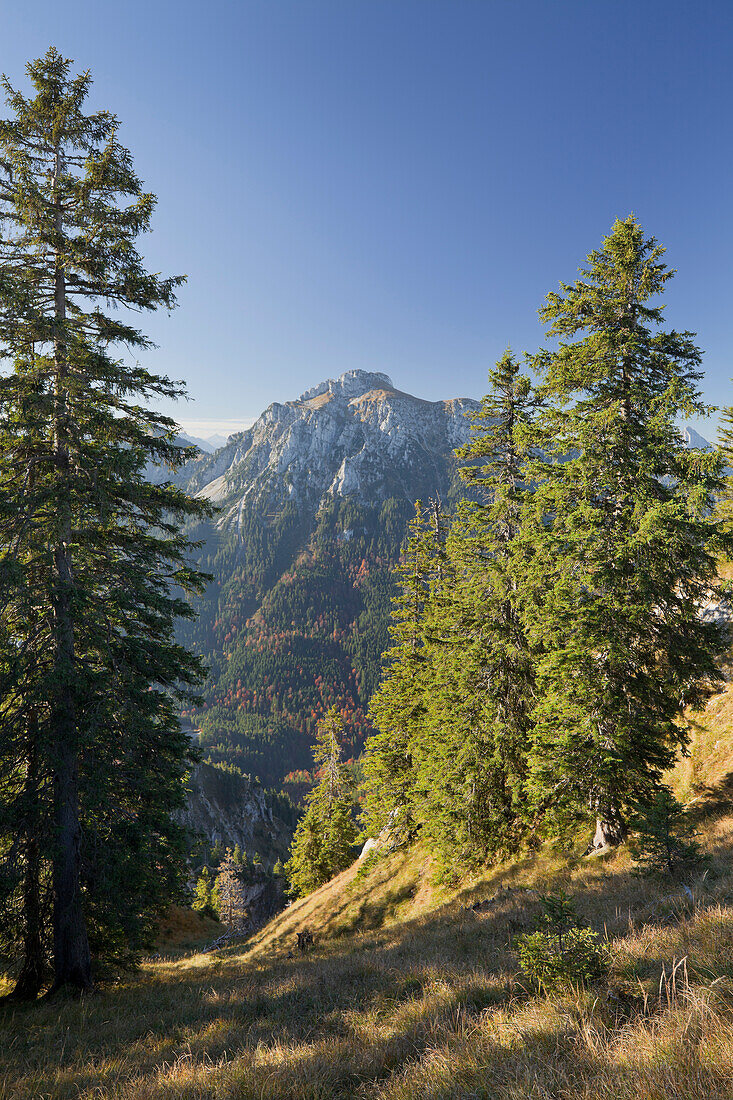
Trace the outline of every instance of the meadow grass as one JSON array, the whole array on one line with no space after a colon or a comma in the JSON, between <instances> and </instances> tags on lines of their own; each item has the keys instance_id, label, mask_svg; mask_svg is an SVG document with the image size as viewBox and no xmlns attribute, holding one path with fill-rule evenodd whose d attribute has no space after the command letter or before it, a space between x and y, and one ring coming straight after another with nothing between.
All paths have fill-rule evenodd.
<instances>
[{"instance_id":1,"label":"meadow grass","mask_svg":"<svg viewBox=\"0 0 733 1100\"><path fill-rule=\"evenodd\" d=\"M184 918L170 919L171 939L162 957L84 999L0 1009L0 1100L71 1100L114 1097L123 1100L347 1100L467 1100L471 1099L728 1100L733 1096L733 818L723 748L716 757L695 764L703 793L695 805L709 866L683 885L635 876L625 849L593 859L543 850L502 865L453 889L432 884L430 858L418 847L376 858L365 871L357 865L276 917L248 943L207 954L184 948L191 929ZM561 886L572 894L581 917L611 941L614 960L610 980L600 988L539 996L520 973L511 944L517 934L533 927L541 911L538 893ZM315 949L305 957L294 954L295 932L307 928L318 934ZM714 717L702 715L699 744L707 745ZM470 905L489 897L494 899L477 913ZM661 980L679 961L674 982ZM691 783L689 775L677 775L675 784Z\"/></svg>"}]
</instances>

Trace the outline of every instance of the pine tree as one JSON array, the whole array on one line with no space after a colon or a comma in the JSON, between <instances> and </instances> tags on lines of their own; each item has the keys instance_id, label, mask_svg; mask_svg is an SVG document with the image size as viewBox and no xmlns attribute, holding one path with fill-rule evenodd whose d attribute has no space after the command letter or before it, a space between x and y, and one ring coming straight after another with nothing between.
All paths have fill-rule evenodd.
<instances>
[{"instance_id":1,"label":"pine tree","mask_svg":"<svg viewBox=\"0 0 733 1100\"><path fill-rule=\"evenodd\" d=\"M528 491L524 482L525 448L535 401L528 379L522 375L510 351L506 352L490 375L491 389L472 418L472 438L456 455L466 463L460 471L473 496L461 502L447 540L444 577L436 576L426 605L425 632L430 641L429 671L426 676L426 716L415 746L423 832L448 868L481 863L516 843L520 833L532 695L532 659L520 620L513 555L523 501Z\"/></svg>"},{"instance_id":2,"label":"pine tree","mask_svg":"<svg viewBox=\"0 0 733 1100\"><path fill-rule=\"evenodd\" d=\"M544 651L538 665L530 782L536 807L557 818L597 818L596 846L617 842L625 833L625 810L631 800L650 795L686 740L684 726L676 721L682 707L700 700L703 681L719 678L714 659L723 642L718 627L702 621L698 609L716 586L716 556L726 541L710 511L721 481L719 456L686 450L676 418L707 413L698 393L700 354L689 332L661 331L662 310L650 303L673 275L661 261L664 249L630 217L616 223L600 250L592 252L577 281L549 295L541 316L559 346L531 357L547 407L539 421L536 445L545 451L531 466L537 490L525 508L522 537L527 554L523 624L533 643Z\"/></svg>"},{"instance_id":3,"label":"pine tree","mask_svg":"<svg viewBox=\"0 0 733 1100\"><path fill-rule=\"evenodd\" d=\"M92 955L125 960L150 935L156 910L182 883L183 836L170 817L183 798L182 780L191 752L176 713L200 678L200 664L173 640L174 620L191 613L182 593L201 590L202 578L187 564L189 545L179 529L183 519L205 515L208 509L167 483L153 486L145 478L149 462L180 466L189 454L175 444L175 422L144 407L147 401L181 396L183 387L115 356L115 346L144 351L151 343L129 320L130 312L173 307L180 278L162 279L145 271L135 238L148 230L155 203L135 175L130 154L117 140L118 120L108 112L82 113L91 75L70 76L71 63L53 49L26 67L35 93L29 99L2 79L13 117L0 123L0 355L12 369L0 378L0 703L4 723L0 760L0 864L16 870L6 923L25 927L22 974L36 974L21 992L29 997L38 992L44 959L29 954L51 950L54 989L67 985L86 989L92 982Z\"/></svg>"},{"instance_id":4,"label":"pine tree","mask_svg":"<svg viewBox=\"0 0 733 1100\"><path fill-rule=\"evenodd\" d=\"M197 880L192 905L192 909L214 919L219 919L219 909L221 902L220 896L215 882L208 867L204 866Z\"/></svg>"},{"instance_id":5,"label":"pine tree","mask_svg":"<svg viewBox=\"0 0 733 1100\"><path fill-rule=\"evenodd\" d=\"M338 708L333 706L318 725L316 745L313 753L319 781L308 796L306 811L297 827L286 866L291 892L299 896L304 896L349 866L353 860L357 831L353 813L354 803L353 784L341 759L345 730Z\"/></svg>"},{"instance_id":6,"label":"pine tree","mask_svg":"<svg viewBox=\"0 0 733 1100\"><path fill-rule=\"evenodd\" d=\"M274 878L278 879L282 879L285 874L285 870L284 865L282 859L278 858L275 863L272 870L272 874Z\"/></svg>"},{"instance_id":7,"label":"pine tree","mask_svg":"<svg viewBox=\"0 0 733 1100\"><path fill-rule=\"evenodd\" d=\"M247 912L244 900L244 889L241 863L235 859L231 850L228 848L216 878L216 893L218 901L217 910L222 920L226 923L233 926L242 926L247 916Z\"/></svg>"}]
</instances>

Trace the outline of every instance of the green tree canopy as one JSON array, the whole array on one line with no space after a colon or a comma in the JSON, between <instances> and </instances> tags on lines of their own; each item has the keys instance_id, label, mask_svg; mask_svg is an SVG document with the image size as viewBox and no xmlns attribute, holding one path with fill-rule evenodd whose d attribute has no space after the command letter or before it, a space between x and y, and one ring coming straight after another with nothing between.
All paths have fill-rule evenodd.
<instances>
[{"instance_id":1,"label":"green tree canopy","mask_svg":"<svg viewBox=\"0 0 733 1100\"><path fill-rule=\"evenodd\" d=\"M344 725L337 708L333 706L319 724L313 753L319 780L308 796L306 811L296 829L286 870L292 891L299 896L304 896L349 866L353 860L357 831L354 815L354 790L349 774L341 759L342 752L341 745L345 734Z\"/></svg>"},{"instance_id":2,"label":"green tree canopy","mask_svg":"<svg viewBox=\"0 0 733 1100\"><path fill-rule=\"evenodd\" d=\"M190 748L177 720L178 707L194 690L201 671L197 661L173 640L175 617L191 614L183 593L201 589L202 579L190 566L181 521L206 514L208 508L167 483L152 486L145 476L149 462L179 466L189 453L176 445L176 424L147 407L149 402L183 395L182 385L146 371L133 357L152 346L133 321L140 311L173 307L181 277L162 278L146 271L135 241L148 230L156 201L135 174L130 153L118 140L118 119L107 111L84 114L91 74L71 75L71 62L53 49L26 67L33 90L29 98L3 81L12 117L0 123L0 354L5 370L0 379L0 696L4 731L0 747L0 872L6 879L1 928L9 946L22 958L19 994L38 993L46 954L53 959L53 986L90 986L92 956L125 959L148 937L156 911L180 884L182 842L170 812L181 804Z\"/></svg>"},{"instance_id":3,"label":"green tree canopy","mask_svg":"<svg viewBox=\"0 0 733 1100\"><path fill-rule=\"evenodd\" d=\"M662 307L652 303L672 276L662 261L664 249L631 217L616 223L600 250L592 251L577 281L549 294L541 315L558 347L540 352L529 360L540 379L545 408L537 426L536 445L543 450L530 467L537 489L525 507L522 536L526 553L523 600L525 629L540 655L537 671L537 704L529 781L535 804L558 815L589 812L598 819L597 845L617 840L625 833L624 812L629 800L650 794L686 739L684 724L675 721L683 707L700 699L704 683L719 678L714 659L723 642L717 625L703 621L699 610L716 586L716 555L727 542L710 511L722 481L720 456L686 449L677 418L707 413L698 391L700 352L689 333L662 329Z\"/></svg>"},{"instance_id":4,"label":"green tree canopy","mask_svg":"<svg viewBox=\"0 0 733 1100\"><path fill-rule=\"evenodd\" d=\"M460 503L446 542L443 575L435 574L426 608L424 629L429 642L429 684L424 694L425 719L414 748L418 776L416 789L423 832L448 868L481 864L516 844L522 830L522 811L533 692L533 664L519 612L515 558L515 547L523 503L529 491L524 481L525 454L535 403L529 383L509 350L489 374L491 389L472 418L472 438L458 453L471 496Z\"/></svg>"}]
</instances>

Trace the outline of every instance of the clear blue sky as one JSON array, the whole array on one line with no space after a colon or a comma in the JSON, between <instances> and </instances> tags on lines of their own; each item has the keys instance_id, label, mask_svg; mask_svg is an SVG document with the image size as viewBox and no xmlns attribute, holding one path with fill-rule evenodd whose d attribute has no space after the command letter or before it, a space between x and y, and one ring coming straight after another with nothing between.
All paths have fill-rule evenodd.
<instances>
[{"instance_id":1,"label":"clear blue sky","mask_svg":"<svg viewBox=\"0 0 733 1100\"><path fill-rule=\"evenodd\" d=\"M24 84L24 63L54 45L95 77L91 103L117 112L140 174L159 199L154 232L143 244L152 269L189 275L175 314L148 319L147 329L161 347L145 361L154 369L186 380L193 400L174 412L192 430L226 428L351 367L387 371L401 388L431 399L484 392L487 370L506 345L533 351L543 340L536 309L561 278L568 281L617 218L634 210L645 228L668 247L667 261L679 271L666 296L668 322L697 332L705 357L705 393L713 403L733 403L733 140L733 0L335 0L127 0L123 5L89 0L6 0L1 6L0 68L17 84Z\"/></svg>"}]
</instances>

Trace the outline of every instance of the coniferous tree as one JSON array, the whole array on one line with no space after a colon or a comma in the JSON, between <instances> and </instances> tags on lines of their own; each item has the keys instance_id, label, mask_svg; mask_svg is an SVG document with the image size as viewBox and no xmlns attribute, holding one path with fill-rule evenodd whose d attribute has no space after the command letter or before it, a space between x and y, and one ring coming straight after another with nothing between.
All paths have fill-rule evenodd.
<instances>
[{"instance_id":1,"label":"coniferous tree","mask_svg":"<svg viewBox=\"0 0 733 1100\"><path fill-rule=\"evenodd\" d=\"M192 909L214 919L219 919L220 898L216 882L212 877L209 867L204 865L196 882L192 905Z\"/></svg>"},{"instance_id":2,"label":"coniferous tree","mask_svg":"<svg viewBox=\"0 0 733 1100\"><path fill-rule=\"evenodd\" d=\"M660 786L650 798L632 804L629 825L635 834L629 845L630 853L639 870L646 873L661 872L672 875L700 860L701 852L694 838L696 834L690 816L668 787Z\"/></svg>"},{"instance_id":3,"label":"coniferous tree","mask_svg":"<svg viewBox=\"0 0 733 1100\"><path fill-rule=\"evenodd\" d=\"M423 730L415 745L423 831L448 867L482 863L517 841L520 831L532 697L532 659L520 619L513 548L519 528L522 503L528 491L524 481L525 452L534 402L529 379L523 376L509 350L490 374L491 389L472 418L472 439L456 453L466 463L460 470L474 497L461 502L447 540L445 578L436 577L426 609L425 630L431 644Z\"/></svg>"},{"instance_id":4,"label":"coniferous tree","mask_svg":"<svg viewBox=\"0 0 733 1100\"><path fill-rule=\"evenodd\" d=\"M217 910L221 919L226 923L235 926L241 926L246 919L247 911L244 902L244 893L243 872L241 860L236 860L231 850L228 849L217 874L215 887L217 902Z\"/></svg>"},{"instance_id":5,"label":"coniferous tree","mask_svg":"<svg viewBox=\"0 0 733 1100\"><path fill-rule=\"evenodd\" d=\"M531 358L546 402L536 441L545 454L531 464L537 488L525 510L522 538L528 554L523 601L525 630L543 652L538 665L530 782L536 806L555 816L597 818L596 846L618 841L625 833L625 810L631 800L649 796L687 738L683 726L675 721L682 707L700 700L703 681L719 677L714 658L722 643L719 628L702 620L698 610L716 584L715 556L726 542L710 510L720 487L719 456L687 450L676 422L679 417L707 413L698 393L700 354L689 332L661 331L662 309L650 303L673 275L660 260L664 250L631 217L616 223L600 250L592 252L577 282L549 295L540 315L560 344Z\"/></svg>"},{"instance_id":6,"label":"coniferous tree","mask_svg":"<svg viewBox=\"0 0 733 1100\"><path fill-rule=\"evenodd\" d=\"M82 113L91 75L70 76L71 63L53 49L27 67L35 93L30 99L3 82L13 117L0 123L0 356L10 369L0 379L0 704L3 720L0 771L0 870L12 880L0 927L23 928L19 990L28 997L38 992L47 952L53 958L53 986L88 987L92 980L92 953L124 960L149 935L156 908L181 884L182 835L169 813L183 800L182 778L191 752L176 713L201 676L198 662L173 641L174 618L191 613L181 592L200 590L202 578L187 565L188 544L178 526L186 517L206 515L207 508L167 483L153 486L144 477L149 462L179 466L188 454L175 444L175 423L145 408L146 401L181 396L183 387L115 356L115 346L143 350L151 344L129 319L129 312L173 307L180 278L164 279L146 272L135 242L148 228L156 200L141 187L128 152L117 140L118 120L108 112Z\"/></svg>"},{"instance_id":7,"label":"coniferous tree","mask_svg":"<svg viewBox=\"0 0 733 1100\"><path fill-rule=\"evenodd\" d=\"M414 807L415 769L413 755L413 747L425 715L424 691L428 683L428 646L425 634L425 609L440 549L436 544L436 523L421 501L416 501L414 517L409 524L404 551L394 573L400 591L393 601L390 629L391 647L383 656L384 673L382 681L370 701L369 714L376 731L368 738L364 755L364 817L367 828L376 836L386 828L398 840L409 838L416 826ZM438 519L438 537L443 533Z\"/></svg>"},{"instance_id":8,"label":"coniferous tree","mask_svg":"<svg viewBox=\"0 0 733 1100\"><path fill-rule=\"evenodd\" d=\"M306 811L296 829L286 870L292 892L303 897L348 867L353 862L357 831L353 813L354 803L353 783L341 759L343 738L345 733L343 721L334 705L319 724L313 754L319 780L308 796Z\"/></svg>"},{"instance_id":9,"label":"coniferous tree","mask_svg":"<svg viewBox=\"0 0 733 1100\"><path fill-rule=\"evenodd\" d=\"M723 522L725 529L729 531L733 530L733 476L731 472L733 468L733 406L722 407L720 414L718 434L718 448L722 456L725 474L724 486L719 495L716 505L716 514Z\"/></svg>"}]
</instances>

